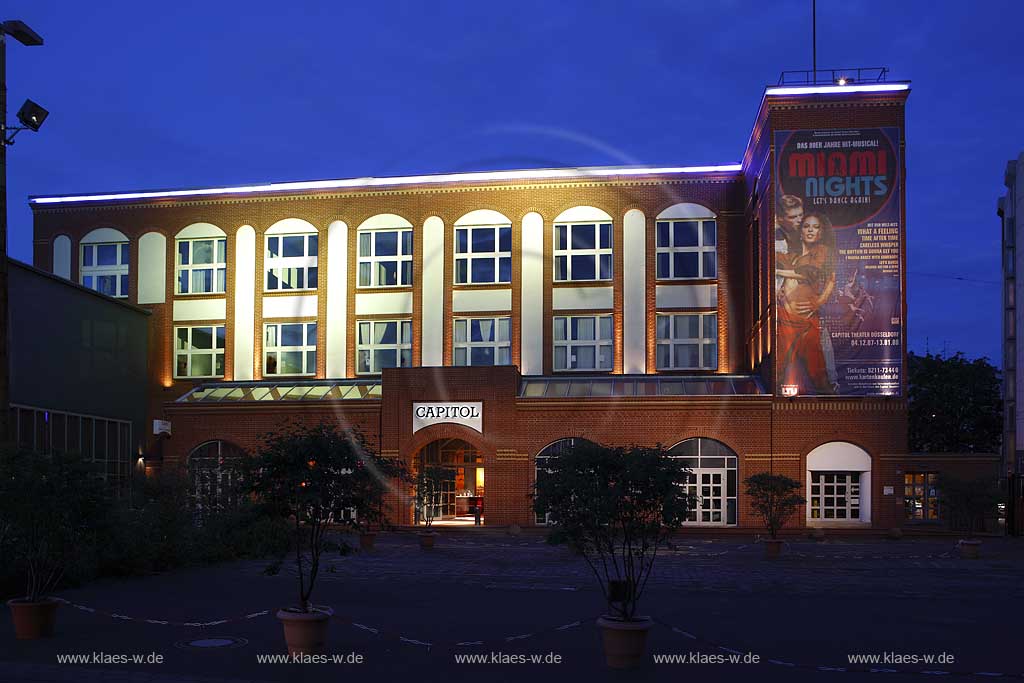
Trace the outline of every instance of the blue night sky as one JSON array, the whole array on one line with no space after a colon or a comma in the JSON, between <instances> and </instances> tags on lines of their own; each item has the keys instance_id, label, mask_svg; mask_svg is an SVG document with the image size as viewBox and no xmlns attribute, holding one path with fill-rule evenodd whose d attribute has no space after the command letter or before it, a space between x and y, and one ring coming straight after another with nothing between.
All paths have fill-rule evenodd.
<instances>
[{"instance_id":1,"label":"blue night sky","mask_svg":"<svg viewBox=\"0 0 1024 683\"><path fill-rule=\"evenodd\" d=\"M9 43L7 70L11 115L28 96L52 111L40 134L21 133L8 156L10 255L31 261L31 218L27 195L531 167L637 164L678 165L710 164L740 161L764 85L775 82L781 70L811 68L810 0L768 3L737 0L555 3L387 2L188 2L6 0L5 18L21 18L45 37L46 46L31 48ZM818 3L818 64L822 67L889 66L894 79L910 79L913 89L908 106L908 275L910 347L1000 358L999 227L995 209L1007 160L1024 150L1024 91L1020 77L1019 30L1024 23L1024 2L1005 0L971 3L876 0L823 0Z\"/></svg>"}]
</instances>

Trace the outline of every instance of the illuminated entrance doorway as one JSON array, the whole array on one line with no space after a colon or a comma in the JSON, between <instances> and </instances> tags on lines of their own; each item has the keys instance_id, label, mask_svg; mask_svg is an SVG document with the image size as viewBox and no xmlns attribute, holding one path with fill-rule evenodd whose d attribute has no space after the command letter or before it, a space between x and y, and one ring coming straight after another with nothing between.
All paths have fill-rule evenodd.
<instances>
[{"instance_id":1,"label":"illuminated entrance doorway","mask_svg":"<svg viewBox=\"0 0 1024 683\"><path fill-rule=\"evenodd\" d=\"M438 468L443 475L439 491L433 501L433 526L470 526L483 525L486 512L485 495L485 476L482 456L474 446L460 439L446 439L432 442L423 447L414 459L414 466L417 472L426 467ZM423 524L419 510L414 510L414 520L417 525Z\"/></svg>"}]
</instances>

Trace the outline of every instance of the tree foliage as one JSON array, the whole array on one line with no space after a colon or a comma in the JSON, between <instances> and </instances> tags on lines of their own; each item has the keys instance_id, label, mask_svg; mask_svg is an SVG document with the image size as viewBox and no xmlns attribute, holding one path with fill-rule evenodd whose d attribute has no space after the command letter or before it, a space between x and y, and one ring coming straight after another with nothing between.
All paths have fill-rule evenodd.
<instances>
[{"instance_id":1,"label":"tree foliage","mask_svg":"<svg viewBox=\"0 0 1024 683\"><path fill-rule=\"evenodd\" d=\"M750 499L752 508L760 515L772 539L777 538L777 533L802 504L807 501L798 493L802 488L799 482L783 475L762 472L748 477L745 481L747 488L746 492Z\"/></svg>"},{"instance_id":2,"label":"tree foliage","mask_svg":"<svg viewBox=\"0 0 1024 683\"><path fill-rule=\"evenodd\" d=\"M681 526L696 503L684 488L687 470L661 447L607 447L581 439L555 457L549 458L546 470L537 480L533 507L538 514L547 514L552 527L552 539L567 542L582 554L599 582L611 616L625 620L635 620L638 604L660 549L669 541L670 534Z\"/></svg>"},{"instance_id":3,"label":"tree foliage","mask_svg":"<svg viewBox=\"0 0 1024 683\"><path fill-rule=\"evenodd\" d=\"M999 451L1002 431L1001 372L985 358L970 360L959 352L951 356L908 354L909 445L912 452L974 452L991 453Z\"/></svg>"},{"instance_id":4,"label":"tree foliage","mask_svg":"<svg viewBox=\"0 0 1024 683\"><path fill-rule=\"evenodd\" d=\"M986 519L996 517L998 513L998 504L1004 499L994 478L963 479L941 474L937 483L940 502L951 529L966 531L969 537L977 530L984 530Z\"/></svg>"},{"instance_id":5,"label":"tree foliage","mask_svg":"<svg viewBox=\"0 0 1024 683\"><path fill-rule=\"evenodd\" d=\"M403 469L397 461L381 457L369 447L360 432L340 429L333 424L322 422L316 425L290 424L265 436L262 447L254 458L248 461L245 480L256 497L281 515L294 521L295 558L299 582L299 609L310 612L310 598L318 575L321 555L325 547L325 534L331 525L357 525L351 513L358 519L362 515L373 515L392 479L401 476Z\"/></svg>"}]
</instances>

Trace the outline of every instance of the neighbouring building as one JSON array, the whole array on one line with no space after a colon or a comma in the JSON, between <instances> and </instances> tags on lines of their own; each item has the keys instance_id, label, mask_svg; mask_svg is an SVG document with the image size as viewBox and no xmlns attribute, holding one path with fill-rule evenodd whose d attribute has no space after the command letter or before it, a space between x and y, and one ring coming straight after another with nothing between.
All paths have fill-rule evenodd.
<instances>
[{"instance_id":1,"label":"neighbouring building","mask_svg":"<svg viewBox=\"0 0 1024 683\"><path fill-rule=\"evenodd\" d=\"M77 452L98 464L98 473L110 483L115 494L126 492L147 445L147 422L149 334L150 312L123 299L112 299L92 289L9 258L10 397L11 435L19 447L40 453Z\"/></svg>"},{"instance_id":2,"label":"neighbouring building","mask_svg":"<svg viewBox=\"0 0 1024 683\"><path fill-rule=\"evenodd\" d=\"M1023 272L1024 264L1020 260L1024 254L1019 253L1017 247L1021 240L1021 231L1024 227L1024 188L1024 152L1017 159L1008 161L1004 175L1004 183L1007 190L1006 195L998 199L997 213L1001 220L1002 264L1004 285L1002 295L1003 323L1003 383L1004 401L1003 472L1021 473L1024 468L1024 407L1018 405L1017 397L1022 389L1021 383L1024 379L1019 375L1017 370L1022 359L1024 335L1020 326L1024 318L1019 313L1018 302L1022 300L1021 283L1017 277L1017 272Z\"/></svg>"},{"instance_id":3,"label":"neighbouring building","mask_svg":"<svg viewBox=\"0 0 1024 683\"><path fill-rule=\"evenodd\" d=\"M531 507L530 489L549 461L574 439L666 445L692 469L688 486L700 499L692 525L749 529L761 526L742 490L743 478L768 469L802 481L808 501L795 525L864 529L896 527L932 504L914 483L931 468L907 455L905 243L905 81L787 85L765 89L741 162L720 166L564 168L269 184L252 186L32 198L37 266L152 312L146 420L155 421L144 451L164 467L187 467L198 487L210 487L230 476L232 460L256 449L262 435L287 420L332 420L358 429L386 455L443 467L451 474L438 511L445 523L473 523L468 510L482 505L485 525L544 524ZM401 491L390 502L393 523L415 522L409 498Z\"/></svg>"}]
</instances>

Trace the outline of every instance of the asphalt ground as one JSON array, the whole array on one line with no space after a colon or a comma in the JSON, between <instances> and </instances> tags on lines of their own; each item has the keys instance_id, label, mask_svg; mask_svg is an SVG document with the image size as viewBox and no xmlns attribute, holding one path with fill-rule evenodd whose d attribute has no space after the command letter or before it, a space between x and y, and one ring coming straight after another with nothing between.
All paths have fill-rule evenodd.
<instances>
[{"instance_id":1,"label":"asphalt ground","mask_svg":"<svg viewBox=\"0 0 1024 683\"><path fill-rule=\"evenodd\" d=\"M1019 648L1024 588L1024 544L1016 539L985 539L981 560L960 560L952 538L888 540L829 538L822 542L790 540L780 560L764 560L762 546L749 538L686 538L659 558L640 610L658 621L650 633L645 664L636 671L616 672L605 667L595 620L604 606L596 582L582 559L536 535L510 536L490 530L443 533L435 550L424 552L410 534L380 535L375 552L328 556L313 601L333 608L328 653L341 659L326 663L265 663L258 656L285 654L282 630L273 612L295 602L296 582L293 568L286 562L275 576L266 574L267 561L244 561L129 580L105 580L61 593L56 636L41 641L15 641L7 609L0 615L0 682L73 681L288 681L531 681L818 681L1024 678L1024 663ZM849 655L878 655L879 663L851 664ZM95 663L58 663L67 655L80 655ZM683 661L656 664L654 655L678 655ZM467 654L482 655L483 663L459 662Z\"/></svg>"}]
</instances>

